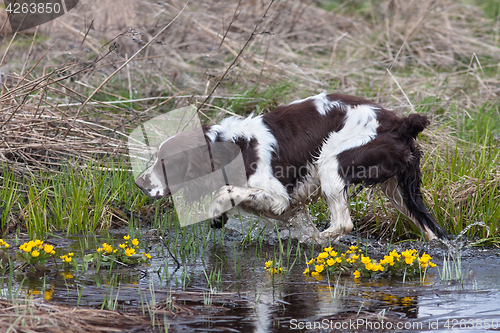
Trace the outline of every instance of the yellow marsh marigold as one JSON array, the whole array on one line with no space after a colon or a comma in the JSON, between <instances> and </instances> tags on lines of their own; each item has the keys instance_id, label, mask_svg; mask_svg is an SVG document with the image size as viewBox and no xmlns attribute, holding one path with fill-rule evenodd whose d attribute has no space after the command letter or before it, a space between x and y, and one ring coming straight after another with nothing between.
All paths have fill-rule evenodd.
<instances>
[{"instance_id":1,"label":"yellow marsh marigold","mask_svg":"<svg viewBox=\"0 0 500 333\"><path fill-rule=\"evenodd\" d=\"M321 273L324 269L324 265L315 265L315 270L317 273Z\"/></svg>"},{"instance_id":2,"label":"yellow marsh marigold","mask_svg":"<svg viewBox=\"0 0 500 333\"><path fill-rule=\"evenodd\" d=\"M327 260L327 262L328 266L332 266L336 263L335 259L331 258Z\"/></svg>"},{"instance_id":3,"label":"yellow marsh marigold","mask_svg":"<svg viewBox=\"0 0 500 333\"><path fill-rule=\"evenodd\" d=\"M436 267L436 265L429 261L433 258L431 256L425 253L419 258L419 263L422 268L427 268L428 266L432 267Z\"/></svg>"},{"instance_id":4,"label":"yellow marsh marigold","mask_svg":"<svg viewBox=\"0 0 500 333\"><path fill-rule=\"evenodd\" d=\"M358 270L355 270L353 273L353 274L355 278L359 278L361 274Z\"/></svg>"},{"instance_id":5,"label":"yellow marsh marigold","mask_svg":"<svg viewBox=\"0 0 500 333\"><path fill-rule=\"evenodd\" d=\"M329 254L327 252L323 252L319 254L318 257L320 259L324 259L328 258Z\"/></svg>"},{"instance_id":6,"label":"yellow marsh marigold","mask_svg":"<svg viewBox=\"0 0 500 333\"><path fill-rule=\"evenodd\" d=\"M133 239L132 242L132 243L134 246L138 246L139 242L137 239Z\"/></svg>"},{"instance_id":7,"label":"yellow marsh marigold","mask_svg":"<svg viewBox=\"0 0 500 333\"><path fill-rule=\"evenodd\" d=\"M399 261L399 259L401 256L402 255L398 254L396 250L393 250L389 255L397 259L396 261Z\"/></svg>"},{"instance_id":8,"label":"yellow marsh marigold","mask_svg":"<svg viewBox=\"0 0 500 333\"><path fill-rule=\"evenodd\" d=\"M265 267L267 268L272 267L270 266L274 263L272 262L274 261L270 260L266 262L265 263Z\"/></svg>"},{"instance_id":9,"label":"yellow marsh marigold","mask_svg":"<svg viewBox=\"0 0 500 333\"><path fill-rule=\"evenodd\" d=\"M19 249L27 253L31 252L31 251L33 247L27 243L25 243L20 246L19 245Z\"/></svg>"},{"instance_id":10,"label":"yellow marsh marigold","mask_svg":"<svg viewBox=\"0 0 500 333\"><path fill-rule=\"evenodd\" d=\"M32 256L34 257L38 257L40 254L40 252L36 250L33 250L31 253Z\"/></svg>"},{"instance_id":11,"label":"yellow marsh marigold","mask_svg":"<svg viewBox=\"0 0 500 333\"><path fill-rule=\"evenodd\" d=\"M389 264L390 266L394 266L395 262L394 261L394 257L390 255L386 255L385 257L384 255L384 259L380 261L380 264L384 265Z\"/></svg>"},{"instance_id":12,"label":"yellow marsh marigold","mask_svg":"<svg viewBox=\"0 0 500 333\"><path fill-rule=\"evenodd\" d=\"M151 255L147 253L143 252L142 255L148 259L151 259Z\"/></svg>"},{"instance_id":13,"label":"yellow marsh marigold","mask_svg":"<svg viewBox=\"0 0 500 333\"><path fill-rule=\"evenodd\" d=\"M325 252L329 252L333 250L333 248L332 247L328 247L323 249L324 251Z\"/></svg>"},{"instance_id":14,"label":"yellow marsh marigold","mask_svg":"<svg viewBox=\"0 0 500 333\"><path fill-rule=\"evenodd\" d=\"M67 255L62 255L64 256L60 256L60 259L62 259L63 263L69 263L73 260L72 259L71 257Z\"/></svg>"},{"instance_id":15,"label":"yellow marsh marigold","mask_svg":"<svg viewBox=\"0 0 500 333\"><path fill-rule=\"evenodd\" d=\"M402 252L401 254L405 259L405 263L409 265L411 265L413 262L417 257L415 256L416 250L414 249L412 250L407 250Z\"/></svg>"},{"instance_id":16,"label":"yellow marsh marigold","mask_svg":"<svg viewBox=\"0 0 500 333\"><path fill-rule=\"evenodd\" d=\"M127 256L131 256L135 254L136 254L135 251L135 249L133 248L127 248L125 251L125 255Z\"/></svg>"},{"instance_id":17,"label":"yellow marsh marigold","mask_svg":"<svg viewBox=\"0 0 500 333\"><path fill-rule=\"evenodd\" d=\"M308 265L312 265L315 261L315 259L313 258L306 264Z\"/></svg>"},{"instance_id":18,"label":"yellow marsh marigold","mask_svg":"<svg viewBox=\"0 0 500 333\"><path fill-rule=\"evenodd\" d=\"M110 245L106 243L103 243L102 246L102 250L100 251L99 251L100 247L98 250L99 253L100 252L103 250L104 251L108 253L112 253L113 251L113 247Z\"/></svg>"},{"instance_id":19,"label":"yellow marsh marigold","mask_svg":"<svg viewBox=\"0 0 500 333\"><path fill-rule=\"evenodd\" d=\"M304 274L308 274L309 272L309 268L306 268L303 273Z\"/></svg>"},{"instance_id":20,"label":"yellow marsh marigold","mask_svg":"<svg viewBox=\"0 0 500 333\"><path fill-rule=\"evenodd\" d=\"M127 235L123 237L124 240L128 240L131 238L129 237L131 236Z\"/></svg>"},{"instance_id":21,"label":"yellow marsh marigold","mask_svg":"<svg viewBox=\"0 0 500 333\"><path fill-rule=\"evenodd\" d=\"M55 253L54 251L54 247L53 245L45 244L44 247L44 251L49 254L53 254Z\"/></svg>"},{"instance_id":22,"label":"yellow marsh marigold","mask_svg":"<svg viewBox=\"0 0 500 333\"><path fill-rule=\"evenodd\" d=\"M361 262L364 264L371 263L371 261L370 257L366 257L368 256L361 255Z\"/></svg>"},{"instance_id":23,"label":"yellow marsh marigold","mask_svg":"<svg viewBox=\"0 0 500 333\"><path fill-rule=\"evenodd\" d=\"M329 251L330 256L333 257L335 257L339 254L335 251Z\"/></svg>"}]
</instances>

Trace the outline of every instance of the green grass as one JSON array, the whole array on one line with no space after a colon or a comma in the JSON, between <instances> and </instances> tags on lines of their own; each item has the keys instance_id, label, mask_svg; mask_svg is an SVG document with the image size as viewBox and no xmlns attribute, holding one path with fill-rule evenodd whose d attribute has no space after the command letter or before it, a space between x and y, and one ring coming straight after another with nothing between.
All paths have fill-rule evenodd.
<instances>
[{"instance_id":1,"label":"green grass","mask_svg":"<svg viewBox=\"0 0 500 333\"><path fill-rule=\"evenodd\" d=\"M68 163L57 172L40 171L23 177L16 177L10 167L4 165L2 174L4 178L4 185L1 192L4 208L2 218L2 230L7 228L5 221L18 217L22 227L19 231L26 231L31 239L44 239L56 231L72 234L91 234L99 230L107 230L111 222L113 209L121 210L127 219L132 220L130 213L139 209L146 204L147 199L134 184L132 175L128 171L125 162L118 162L111 170L91 164L79 166Z\"/></svg>"},{"instance_id":2,"label":"green grass","mask_svg":"<svg viewBox=\"0 0 500 333\"><path fill-rule=\"evenodd\" d=\"M424 166L423 179L425 186L425 191L429 194L435 217L452 235L459 233L471 223L482 221L490 228L475 227L468 231L469 237L484 238L491 237L492 240L500 235L500 207L498 203L500 199L500 177L499 173L500 157L500 150L497 133L500 128L497 121L498 117L498 111L495 106L490 105L479 109L469 114L465 121L458 126L457 141L435 147L433 151L428 151L423 162Z\"/></svg>"}]
</instances>

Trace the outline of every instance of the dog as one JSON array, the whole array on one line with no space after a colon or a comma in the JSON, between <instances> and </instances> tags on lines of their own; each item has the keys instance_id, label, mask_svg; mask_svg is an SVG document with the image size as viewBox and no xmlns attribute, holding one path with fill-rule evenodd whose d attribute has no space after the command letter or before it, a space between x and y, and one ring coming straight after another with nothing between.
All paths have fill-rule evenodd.
<instances>
[{"instance_id":1,"label":"dog","mask_svg":"<svg viewBox=\"0 0 500 333\"><path fill-rule=\"evenodd\" d=\"M209 206L212 226L222 227L227 220L227 210L233 207L235 202L242 210L258 215L283 221L291 218L311 202L321 197L328 205L330 216L330 226L319 235L321 239L336 239L350 233L354 227L348 208L348 190L351 185L373 186L378 185L394 206L420 229L428 240L447 237L447 233L435 220L425 206L421 191L420 153L415 142L417 137L430 123L425 115L413 113L406 117L401 117L377 104L362 98L347 95L321 93L321 94L280 106L266 114L244 118L234 116L224 119L217 125L202 127L205 144L228 143L238 146L241 151L245 168L246 184L222 186ZM189 180L211 171L199 169L209 159L213 169L215 163L221 164L219 159L196 148L187 154L169 155L175 157L163 158L166 151L174 151L180 142L188 142L193 134L185 132L176 135L161 144L154 164L138 177L134 183L147 195L156 199L172 195L165 171L183 162L187 167L177 168L177 179Z\"/></svg>"}]
</instances>

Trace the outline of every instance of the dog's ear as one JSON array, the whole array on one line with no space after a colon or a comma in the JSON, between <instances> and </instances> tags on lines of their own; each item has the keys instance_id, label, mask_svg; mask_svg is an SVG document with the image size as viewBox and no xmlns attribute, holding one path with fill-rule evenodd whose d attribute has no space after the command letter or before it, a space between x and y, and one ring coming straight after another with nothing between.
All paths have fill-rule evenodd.
<instances>
[{"instance_id":1,"label":"dog's ear","mask_svg":"<svg viewBox=\"0 0 500 333\"><path fill-rule=\"evenodd\" d=\"M423 131L430 123L427 116L419 114L413 113L403 120L403 122L400 128L400 135L407 138L411 139L415 139L419 133Z\"/></svg>"}]
</instances>

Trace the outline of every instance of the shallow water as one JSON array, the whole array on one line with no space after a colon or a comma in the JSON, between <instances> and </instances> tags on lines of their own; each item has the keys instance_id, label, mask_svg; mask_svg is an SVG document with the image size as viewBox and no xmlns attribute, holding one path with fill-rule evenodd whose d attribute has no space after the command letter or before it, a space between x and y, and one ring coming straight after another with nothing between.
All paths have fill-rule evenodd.
<instances>
[{"instance_id":1,"label":"shallow water","mask_svg":"<svg viewBox=\"0 0 500 333\"><path fill-rule=\"evenodd\" d=\"M333 329L340 331L447 331L451 329L478 333L487 329L500 330L500 251L496 249L465 248L461 252L462 280L451 283L441 281L439 273L446 253L442 246L417 243L404 244L405 248L422 248L431 255L438 268L430 269L424 282L398 279L362 279L355 281L350 274L317 279L302 274L305 268L304 253L310 258L313 252L310 247L301 246L301 258L296 257L297 245L292 245L290 259L283 258L287 270L284 274L272 275L264 269L264 262L274 258L279 245L252 241L241 246L242 238L235 232L227 232L224 238L208 244L204 251L177 255L182 264L179 268L159 243L152 244L153 259L150 264L131 268L103 269L97 272L92 269L76 272L71 269L60 271L51 270L46 276L26 274L16 276L19 298L29 295L72 306L78 305L89 307L148 313L147 306L175 310L176 315L159 311L156 320L162 324L167 322L171 331L201 332L226 330L232 332L287 332L293 329L317 331ZM369 240L358 245L372 257L380 256L387 251L387 244ZM59 248L66 247L70 252L80 248L81 238L59 240ZM341 242L345 248L358 242L352 235ZM89 243L89 248L93 248L104 240L98 239L95 244ZM4 297L8 292L5 284L2 291ZM122 234L116 234L117 243L121 240ZM283 240L283 246L287 248L287 241Z\"/></svg>"}]
</instances>

